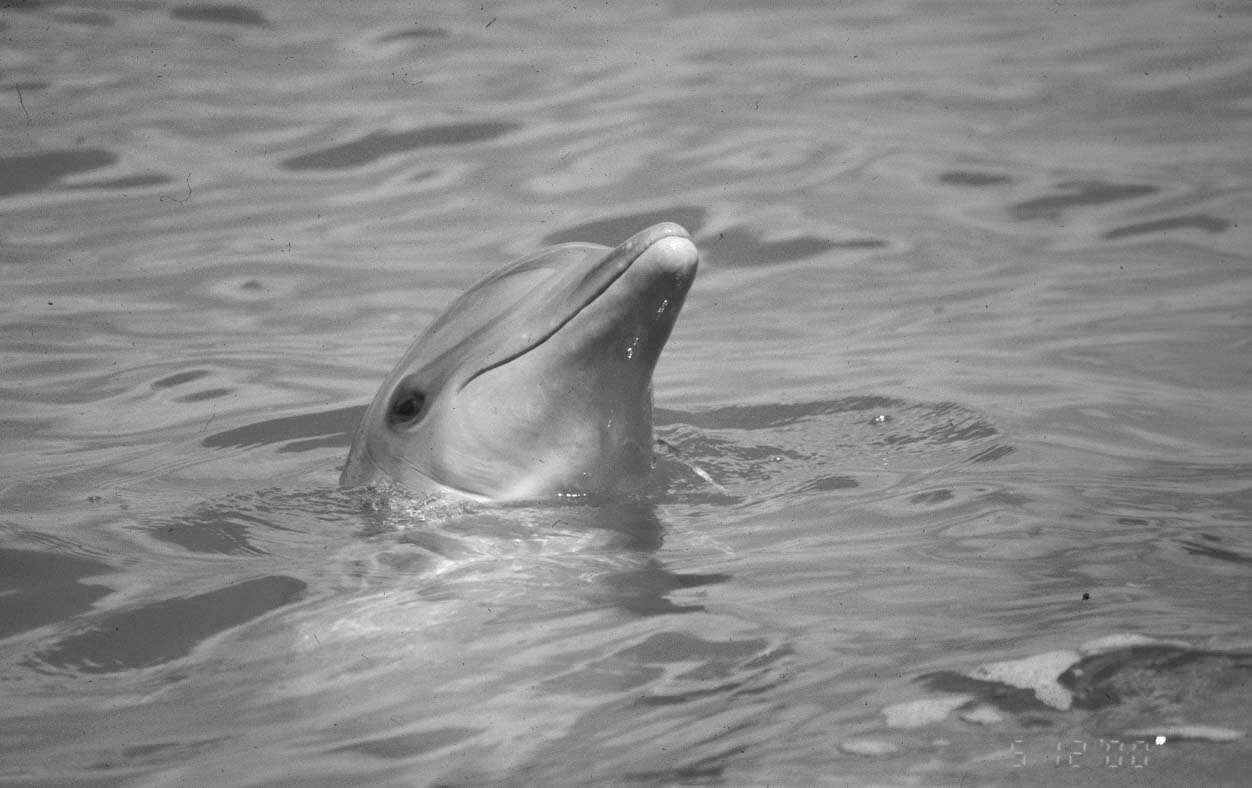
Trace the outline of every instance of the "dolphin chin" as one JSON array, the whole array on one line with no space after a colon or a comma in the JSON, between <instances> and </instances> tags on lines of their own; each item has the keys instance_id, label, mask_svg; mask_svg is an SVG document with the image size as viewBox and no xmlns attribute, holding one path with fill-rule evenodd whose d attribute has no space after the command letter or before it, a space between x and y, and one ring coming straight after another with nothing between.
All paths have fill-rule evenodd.
<instances>
[{"instance_id":1,"label":"dolphin chin","mask_svg":"<svg viewBox=\"0 0 1252 788\"><path fill-rule=\"evenodd\" d=\"M652 468L652 374L696 274L699 254L686 231L676 224L662 223L645 229L615 248L589 244L561 244L518 260L483 279L458 298L418 338L383 383L359 425L339 483L346 486L396 483L415 493L448 493L486 501L534 500L558 496L606 494L636 485Z\"/></svg>"}]
</instances>

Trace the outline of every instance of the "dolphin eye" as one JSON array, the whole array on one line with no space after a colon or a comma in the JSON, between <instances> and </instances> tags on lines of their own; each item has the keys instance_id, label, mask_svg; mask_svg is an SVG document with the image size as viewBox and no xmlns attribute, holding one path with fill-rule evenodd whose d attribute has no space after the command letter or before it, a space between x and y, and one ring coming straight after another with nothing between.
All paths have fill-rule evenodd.
<instances>
[{"instance_id":1,"label":"dolphin eye","mask_svg":"<svg viewBox=\"0 0 1252 788\"><path fill-rule=\"evenodd\" d=\"M393 424L410 425L419 421L424 416L426 408L426 398L424 394L417 390L401 391L392 401L388 413L389 419Z\"/></svg>"}]
</instances>

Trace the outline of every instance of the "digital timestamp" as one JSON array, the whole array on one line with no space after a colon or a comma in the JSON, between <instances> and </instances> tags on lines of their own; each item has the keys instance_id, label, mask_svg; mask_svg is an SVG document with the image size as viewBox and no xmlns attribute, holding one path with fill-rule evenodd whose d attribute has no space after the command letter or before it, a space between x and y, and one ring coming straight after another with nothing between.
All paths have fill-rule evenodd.
<instances>
[{"instance_id":1,"label":"digital timestamp","mask_svg":"<svg viewBox=\"0 0 1252 788\"><path fill-rule=\"evenodd\" d=\"M1148 767L1151 753L1166 744L1167 737L1160 735L1153 738L1128 740L1100 738L1095 740L1075 739L1057 741L1052 749L1027 744L1025 740L1017 739L1012 741L1010 752L1013 759L1012 766L1018 768L1045 763L1050 763L1059 768L1138 769Z\"/></svg>"}]
</instances>

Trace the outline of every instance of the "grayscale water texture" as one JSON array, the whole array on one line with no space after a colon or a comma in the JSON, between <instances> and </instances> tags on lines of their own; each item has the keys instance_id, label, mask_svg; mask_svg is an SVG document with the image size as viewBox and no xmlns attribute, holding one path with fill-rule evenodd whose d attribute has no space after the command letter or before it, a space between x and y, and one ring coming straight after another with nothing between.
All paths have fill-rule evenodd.
<instances>
[{"instance_id":1,"label":"grayscale water texture","mask_svg":"<svg viewBox=\"0 0 1252 788\"><path fill-rule=\"evenodd\" d=\"M102 785L714 784L1103 785L1241 784L1252 770L1252 8L1242 0L486 3L282 1L228 4L54 0L0 6L0 784ZM551 242L615 243L661 219L684 223L703 254L701 270L655 377L660 450L654 490L638 502L490 508L414 502L335 489L350 433L380 381L415 335L458 293L496 267Z\"/></svg>"}]
</instances>

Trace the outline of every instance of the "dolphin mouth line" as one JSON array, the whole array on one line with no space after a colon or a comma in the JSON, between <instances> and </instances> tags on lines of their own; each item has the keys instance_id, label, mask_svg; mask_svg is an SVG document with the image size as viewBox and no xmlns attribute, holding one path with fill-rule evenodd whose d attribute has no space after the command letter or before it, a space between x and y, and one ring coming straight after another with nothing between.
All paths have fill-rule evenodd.
<instances>
[{"instance_id":1,"label":"dolphin mouth line","mask_svg":"<svg viewBox=\"0 0 1252 788\"><path fill-rule=\"evenodd\" d=\"M481 375L511 362L537 348L557 333L589 306L597 301L640 257L661 240L672 237L690 238L681 226L666 223L655 236L648 236L636 247L635 237L608 252L604 260L599 263L594 274L609 270L612 274L584 298L581 303L531 342L514 353L488 364L465 378L457 388L459 392ZM618 258L619 253L627 258L623 264Z\"/></svg>"}]
</instances>

